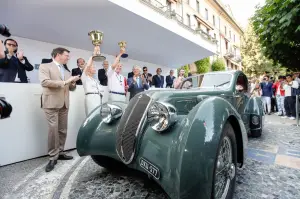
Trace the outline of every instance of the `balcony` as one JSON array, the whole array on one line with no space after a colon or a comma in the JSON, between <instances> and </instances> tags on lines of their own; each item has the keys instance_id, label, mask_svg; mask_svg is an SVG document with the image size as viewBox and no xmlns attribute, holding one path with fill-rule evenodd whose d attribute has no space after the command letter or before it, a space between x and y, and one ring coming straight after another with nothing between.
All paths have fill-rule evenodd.
<instances>
[{"instance_id":1,"label":"balcony","mask_svg":"<svg viewBox=\"0 0 300 199\"><path fill-rule=\"evenodd\" d=\"M171 10L167 4L157 0L90 0L68 0L64 1L54 0L44 0L42 4L40 0L32 0L28 1L8 1L11 3L0 2L0 17L10 28L13 36L17 36L30 39L91 51L93 50L93 46L88 36L88 32L92 30L101 30L104 34L104 38L101 48L102 53L111 55L115 55L119 50L118 43L121 39L127 41L127 51L129 58L159 65L177 67L215 54L216 44L210 40L184 24L183 19L181 15ZM31 23L23 23L25 21ZM17 18L22 19L18 21Z\"/></svg>"},{"instance_id":2,"label":"balcony","mask_svg":"<svg viewBox=\"0 0 300 199\"><path fill-rule=\"evenodd\" d=\"M242 59L240 55L236 55L233 57L233 61L238 62L236 63L240 63L242 60Z\"/></svg>"},{"instance_id":3,"label":"balcony","mask_svg":"<svg viewBox=\"0 0 300 199\"><path fill-rule=\"evenodd\" d=\"M230 48L228 49L227 49L225 54L224 57L225 57L229 59L230 59L234 58L235 54L234 56L234 51Z\"/></svg>"}]
</instances>

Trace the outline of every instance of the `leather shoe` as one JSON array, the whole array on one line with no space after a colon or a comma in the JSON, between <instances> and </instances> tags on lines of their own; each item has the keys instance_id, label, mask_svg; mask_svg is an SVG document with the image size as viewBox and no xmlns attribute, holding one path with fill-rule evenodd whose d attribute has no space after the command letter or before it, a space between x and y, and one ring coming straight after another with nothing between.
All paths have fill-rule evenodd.
<instances>
[{"instance_id":1,"label":"leather shoe","mask_svg":"<svg viewBox=\"0 0 300 199\"><path fill-rule=\"evenodd\" d=\"M71 160L74 158L71 156L69 156L65 154L61 155L59 155L58 160Z\"/></svg>"},{"instance_id":2,"label":"leather shoe","mask_svg":"<svg viewBox=\"0 0 300 199\"><path fill-rule=\"evenodd\" d=\"M50 160L48 164L46 166L45 171L48 172L52 171L57 163L57 160Z\"/></svg>"}]
</instances>

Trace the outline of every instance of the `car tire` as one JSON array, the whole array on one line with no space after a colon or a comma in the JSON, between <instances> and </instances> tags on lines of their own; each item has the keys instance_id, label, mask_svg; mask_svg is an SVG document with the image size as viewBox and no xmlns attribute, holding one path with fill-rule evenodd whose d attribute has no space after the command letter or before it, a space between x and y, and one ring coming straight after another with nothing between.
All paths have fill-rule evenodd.
<instances>
[{"instance_id":1,"label":"car tire","mask_svg":"<svg viewBox=\"0 0 300 199\"><path fill-rule=\"evenodd\" d=\"M91 155L92 160L97 164L100 166L105 168L109 170L117 170L119 171L126 168L126 166L122 163L112 158L106 156L96 155Z\"/></svg>"},{"instance_id":2,"label":"car tire","mask_svg":"<svg viewBox=\"0 0 300 199\"><path fill-rule=\"evenodd\" d=\"M237 159L237 147L235 133L233 128L231 124L227 122L224 127L222 133L221 138L219 143L215 160L215 163L213 175L212 191L211 198L214 199L231 199L233 196L235 188L236 177ZM223 180L219 181L220 177L224 177L224 190L215 185L219 183ZM219 170L222 176L218 176ZM227 161L223 161L226 159L227 156ZM219 190L221 194L217 191Z\"/></svg>"},{"instance_id":3,"label":"car tire","mask_svg":"<svg viewBox=\"0 0 300 199\"><path fill-rule=\"evenodd\" d=\"M256 138L261 137L262 133L262 129L258 129L260 130L251 130L251 137Z\"/></svg>"}]
</instances>

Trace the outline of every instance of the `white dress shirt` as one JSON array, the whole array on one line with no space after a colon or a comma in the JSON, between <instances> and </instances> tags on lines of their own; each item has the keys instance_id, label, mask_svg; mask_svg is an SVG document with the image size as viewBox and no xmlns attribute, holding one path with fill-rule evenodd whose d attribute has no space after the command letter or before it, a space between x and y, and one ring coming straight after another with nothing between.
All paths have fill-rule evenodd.
<instances>
[{"instance_id":1,"label":"white dress shirt","mask_svg":"<svg viewBox=\"0 0 300 199\"><path fill-rule=\"evenodd\" d=\"M121 93L125 93L125 79L123 75L119 74L118 74L110 67L107 73L108 81L108 85L109 91L114 92Z\"/></svg>"},{"instance_id":2,"label":"white dress shirt","mask_svg":"<svg viewBox=\"0 0 300 199\"><path fill-rule=\"evenodd\" d=\"M286 96L291 96L292 95L291 90L291 88L298 88L299 87L299 83L296 81L292 81L292 84L291 85L287 85L287 84L283 86L283 88L285 91L285 96L288 97Z\"/></svg>"},{"instance_id":3,"label":"white dress shirt","mask_svg":"<svg viewBox=\"0 0 300 199\"><path fill-rule=\"evenodd\" d=\"M90 93L102 93L103 91L103 90L98 80L92 77L87 76L83 71L81 78L82 81L85 94Z\"/></svg>"}]
</instances>

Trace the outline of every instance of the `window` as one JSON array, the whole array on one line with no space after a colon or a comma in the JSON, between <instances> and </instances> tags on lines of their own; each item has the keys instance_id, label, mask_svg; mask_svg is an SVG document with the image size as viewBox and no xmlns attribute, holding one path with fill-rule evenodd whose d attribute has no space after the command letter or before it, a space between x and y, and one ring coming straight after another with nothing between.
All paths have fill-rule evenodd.
<instances>
[{"instance_id":1,"label":"window","mask_svg":"<svg viewBox=\"0 0 300 199\"><path fill-rule=\"evenodd\" d=\"M200 30L201 26L201 23L199 21L198 23L198 27Z\"/></svg>"},{"instance_id":2,"label":"window","mask_svg":"<svg viewBox=\"0 0 300 199\"><path fill-rule=\"evenodd\" d=\"M191 1L187 0L187 4L190 4L190 2Z\"/></svg>"},{"instance_id":3,"label":"window","mask_svg":"<svg viewBox=\"0 0 300 199\"><path fill-rule=\"evenodd\" d=\"M227 27L225 25L225 37L227 34Z\"/></svg>"},{"instance_id":4,"label":"window","mask_svg":"<svg viewBox=\"0 0 300 199\"><path fill-rule=\"evenodd\" d=\"M190 28L191 24L191 19L189 14L187 14L187 24Z\"/></svg>"},{"instance_id":5,"label":"window","mask_svg":"<svg viewBox=\"0 0 300 199\"><path fill-rule=\"evenodd\" d=\"M209 20L208 14L208 10L206 8L205 11L206 20Z\"/></svg>"},{"instance_id":6,"label":"window","mask_svg":"<svg viewBox=\"0 0 300 199\"><path fill-rule=\"evenodd\" d=\"M208 27L206 30L208 35L209 35L209 33L210 29Z\"/></svg>"},{"instance_id":7,"label":"window","mask_svg":"<svg viewBox=\"0 0 300 199\"><path fill-rule=\"evenodd\" d=\"M237 86L241 86L242 89L239 91L246 92L248 91L248 82L246 76L241 74L241 75L238 76L236 84ZM234 67L232 63L232 68L234 69ZM236 69L237 69L237 65L235 68Z\"/></svg>"},{"instance_id":8,"label":"window","mask_svg":"<svg viewBox=\"0 0 300 199\"><path fill-rule=\"evenodd\" d=\"M196 1L197 5L197 12L200 13L200 2L198 0Z\"/></svg>"},{"instance_id":9,"label":"window","mask_svg":"<svg viewBox=\"0 0 300 199\"><path fill-rule=\"evenodd\" d=\"M235 41L235 35L234 33L233 37L234 43Z\"/></svg>"},{"instance_id":10,"label":"window","mask_svg":"<svg viewBox=\"0 0 300 199\"><path fill-rule=\"evenodd\" d=\"M236 48L234 48L234 55L237 56Z\"/></svg>"},{"instance_id":11,"label":"window","mask_svg":"<svg viewBox=\"0 0 300 199\"><path fill-rule=\"evenodd\" d=\"M214 37L216 40L216 33L214 33Z\"/></svg>"},{"instance_id":12,"label":"window","mask_svg":"<svg viewBox=\"0 0 300 199\"><path fill-rule=\"evenodd\" d=\"M229 42L225 41L225 46L227 52L228 50L228 43Z\"/></svg>"},{"instance_id":13,"label":"window","mask_svg":"<svg viewBox=\"0 0 300 199\"><path fill-rule=\"evenodd\" d=\"M231 40L231 31L229 31L229 36Z\"/></svg>"},{"instance_id":14,"label":"window","mask_svg":"<svg viewBox=\"0 0 300 199\"><path fill-rule=\"evenodd\" d=\"M215 26L215 16L213 14L213 26Z\"/></svg>"}]
</instances>

